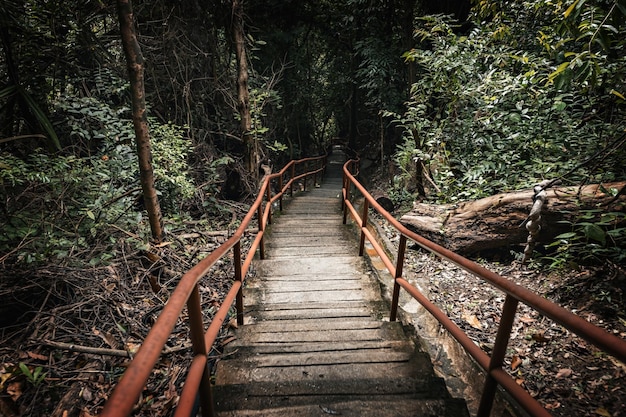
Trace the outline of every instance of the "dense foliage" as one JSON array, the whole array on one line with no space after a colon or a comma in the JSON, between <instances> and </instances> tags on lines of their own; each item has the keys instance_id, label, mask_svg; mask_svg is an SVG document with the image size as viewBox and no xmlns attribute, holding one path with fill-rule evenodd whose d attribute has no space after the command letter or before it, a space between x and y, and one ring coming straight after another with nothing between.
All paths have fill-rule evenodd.
<instances>
[{"instance_id":1,"label":"dense foliage","mask_svg":"<svg viewBox=\"0 0 626 417\"><path fill-rule=\"evenodd\" d=\"M114 257L113 236L134 236L146 244L130 114L130 98L115 8L91 0L77 5L34 0L26 2L5 1L1 6L2 36L0 106L2 227L1 261L89 260L93 262ZM253 1L244 3L249 69L251 133L260 144L263 162L278 166L283 160L321 152L331 138L340 135L358 147L379 136L378 112L382 108L401 109L407 87L401 53L410 45L411 19L399 20L400 15L412 16L415 3L398 1L365 7L367 2L355 0L346 3ZM146 100L149 108L157 185L166 217L206 218L220 211L220 187L253 188L242 165L245 153L236 100L236 63L232 37L231 2L214 2L204 5L189 1L175 3L138 1L134 4L136 23L146 65ZM232 186L231 179L243 178Z\"/></svg>"},{"instance_id":2,"label":"dense foliage","mask_svg":"<svg viewBox=\"0 0 626 417\"><path fill-rule=\"evenodd\" d=\"M416 31L417 46L403 56L418 65L418 80L412 85L411 98L402 114L387 113L402 130L404 139L395 155L395 161L400 170L395 179L393 196L398 199L412 199L415 195L406 193L407 188L435 201L452 202L477 198L533 186L544 179L557 180L564 185L578 185L588 183L609 183L626 179L626 121L625 78L626 70L625 37L626 5L622 2L585 1L563 2L540 1L510 2L477 1L472 25L462 27L448 17L439 15L420 18ZM620 263L626 257L623 213L602 214L602 207L593 214L583 213L580 221L572 223L572 232L561 235L553 245L559 251L549 259L553 266L570 265L573 260L611 259ZM606 190L613 195L624 192L618 188Z\"/></svg>"},{"instance_id":3,"label":"dense foliage","mask_svg":"<svg viewBox=\"0 0 626 417\"><path fill-rule=\"evenodd\" d=\"M471 14L468 1L445 2L402 0L379 2L352 0L346 2L253 0L244 3L248 56L251 133L260 145L262 161L276 167L284 160L322 151L333 140L348 144L393 177L392 198L408 201L417 196L443 202L474 198L531 186L543 178L559 178L566 184L623 180L625 80L624 0L599 0L499 2L475 0ZM72 253L112 225L146 238L135 223L142 216L129 111L130 102L114 7L90 0L77 5L34 0L26 2L6 1L1 6L0 100L2 228L2 260L44 260L52 253ZM236 64L232 37L231 2L138 2L134 3L137 28L146 62L146 96L153 135L157 180L166 217L205 217L220 211L220 189L233 178L244 179L234 186L252 189L242 165L245 152L237 107Z\"/></svg>"},{"instance_id":4,"label":"dense foliage","mask_svg":"<svg viewBox=\"0 0 626 417\"><path fill-rule=\"evenodd\" d=\"M398 120L404 128L405 140L395 157L404 174L398 183L403 184L411 180L410 164L414 162L426 165L433 177L433 192L440 200L447 201L480 197L514 189L529 187L543 179L561 178L568 184L614 181L625 177L623 162L625 149L623 145L624 117L623 78L614 78L615 72L624 73L626 66L622 53L614 60L607 58L596 66L592 73L574 73L573 69L556 62L552 54L544 53L543 44L551 26L544 26L536 16L544 16L544 25L554 25L563 11L547 3L537 2L529 16L517 11L528 10L526 4L510 12L517 18L510 21L503 15L491 15L489 23L477 24L467 33L457 33L451 20L438 16L421 19L417 34L422 46L407 53L406 58L417 63L421 70L419 79L412 87L412 98L405 113ZM538 38L529 38L534 27ZM576 61L567 64L576 67Z\"/></svg>"},{"instance_id":5,"label":"dense foliage","mask_svg":"<svg viewBox=\"0 0 626 417\"><path fill-rule=\"evenodd\" d=\"M140 192L135 149L133 143L133 129L128 117L128 108L124 106L114 107L93 97L71 98L64 96L54 102L55 116L64 122L57 124L57 131L64 137L71 138L76 150L53 156L39 149L22 158L5 151L0 154L0 192L3 198L3 233L0 239L0 252L17 257L17 261L31 262L48 260L67 261L74 257L93 263L112 258L116 253L111 249L116 243L115 234L111 233L111 227L129 229L143 237L136 242L137 247L143 245L145 230L141 226L142 212L138 209ZM163 124L153 119L152 125L155 173L161 193L162 204L170 216L181 212L181 202L189 201L194 195L195 187L190 177L187 160L191 150L190 141L185 138L183 129L172 124ZM101 87L122 83L107 73L100 78L105 82Z\"/></svg>"}]
</instances>

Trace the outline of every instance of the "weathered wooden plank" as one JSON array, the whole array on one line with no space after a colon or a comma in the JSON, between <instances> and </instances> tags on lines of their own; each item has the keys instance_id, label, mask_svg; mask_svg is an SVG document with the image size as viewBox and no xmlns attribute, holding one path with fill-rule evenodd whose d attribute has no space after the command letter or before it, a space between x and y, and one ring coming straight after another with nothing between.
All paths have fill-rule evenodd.
<instances>
[{"instance_id":1,"label":"weathered wooden plank","mask_svg":"<svg viewBox=\"0 0 626 417\"><path fill-rule=\"evenodd\" d=\"M298 396L303 397L308 396L313 397L343 395L362 395L370 398L383 395L409 395L413 398L419 398L433 393L433 387L437 387L442 396L446 395L445 386L440 378L435 377L423 379L403 378L394 379L394 383L390 383L388 378L379 378L363 380L341 380L341 384L333 383L321 384L311 380L285 382L273 381L268 383L260 382L256 384L242 384L234 387L244 398L272 396L279 395L293 397ZM217 386L215 390L219 403L223 405L223 400L218 396L224 392Z\"/></svg>"},{"instance_id":2,"label":"weathered wooden plank","mask_svg":"<svg viewBox=\"0 0 626 417\"><path fill-rule=\"evenodd\" d=\"M334 302L322 302L313 304L296 302L297 303L282 303L277 305L273 305L270 303L266 303L262 305L255 305L249 306L250 312L265 312L270 311L293 310L295 311L302 310L347 309L359 309L364 308L368 310L376 310L376 311L382 307L382 301L380 300L376 303L365 303L361 300L356 301Z\"/></svg>"},{"instance_id":3,"label":"weathered wooden plank","mask_svg":"<svg viewBox=\"0 0 626 417\"><path fill-rule=\"evenodd\" d=\"M352 281L368 281L368 275L354 272L355 273L342 275L332 274L316 274L314 273L301 275L297 274L293 275L263 276L256 276L247 280L247 285L255 285L260 283L262 285L271 285L272 282L294 282L298 281L305 282L315 281L313 282L328 281L337 281L341 280Z\"/></svg>"},{"instance_id":4,"label":"weathered wooden plank","mask_svg":"<svg viewBox=\"0 0 626 417\"><path fill-rule=\"evenodd\" d=\"M357 300L365 301L370 297L367 297L368 292L362 289L355 289L353 290L327 290L292 292L268 292L266 293L262 292L258 295L260 302L275 303L291 303L296 302L311 303L318 302L341 301L359 301Z\"/></svg>"},{"instance_id":5,"label":"weathered wooden plank","mask_svg":"<svg viewBox=\"0 0 626 417\"><path fill-rule=\"evenodd\" d=\"M340 318L363 317L369 317L380 316L387 313L386 309L382 310L382 306L363 306L363 302L357 301L358 305L353 307L342 303L327 303L305 304L301 303L258 306L252 306L246 314L254 322L261 320L306 318L315 319Z\"/></svg>"},{"instance_id":6,"label":"weathered wooden plank","mask_svg":"<svg viewBox=\"0 0 626 417\"><path fill-rule=\"evenodd\" d=\"M223 411L218 413L218 417L285 417L289 416L308 417L316 417L332 415L339 415L343 417L396 417L400 416L408 417L443 416L466 415L457 413L456 408L451 411L447 410L452 406L451 402L439 399L404 399L400 400L393 398L382 400L362 399L358 398L350 401L311 404L300 404L290 405L297 399L285 398L277 398L273 401L269 401L260 409L250 409L230 411Z\"/></svg>"},{"instance_id":7,"label":"weathered wooden plank","mask_svg":"<svg viewBox=\"0 0 626 417\"><path fill-rule=\"evenodd\" d=\"M244 381L248 382L265 381L290 381L313 380L321 382L331 379L364 379L379 378L383 376L392 376L396 378L404 378L426 376L424 372L406 362L392 363L341 364L329 366L318 365L285 367L242 367L235 364L231 361L221 361L220 370L217 375L217 384L236 384Z\"/></svg>"},{"instance_id":8,"label":"weathered wooden plank","mask_svg":"<svg viewBox=\"0 0 626 417\"><path fill-rule=\"evenodd\" d=\"M389 339L397 339L398 334L390 333L387 328L371 329L342 330L312 331L274 332L262 332L246 331L245 325L241 330L243 331L240 337L245 339L246 343L252 344L265 343L286 343L290 344L304 342L325 342L330 343L350 341L377 341Z\"/></svg>"},{"instance_id":9,"label":"weathered wooden plank","mask_svg":"<svg viewBox=\"0 0 626 417\"><path fill-rule=\"evenodd\" d=\"M251 356L243 361L257 368L268 367L281 367L329 365L336 365L351 364L353 365L383 363L389 364L406 363L411 359L411 353L384 350L380 351L376 350L361 351L357 350L352 351L324 352L316 352L313 354L309 352L299 353L273 354L269 355Z\"/></svg>"},{"instance_id":10,"label":"weathered wooden plank","mask_svg":"<svg viewBox=\"0 0 626 417\"><path fill-rule=\"evenodd\" d=\"M245 341L236 340L228 345L230 350L237 349L237 355L259 354L290 353L311 353L333 351L347 351L361 350L365 352L375 349L382 351L392 351L390 350L410 352L414 350L413 344L406 340L383 340L349 341L326 343L311 342L295 343L266 344L244 345Z\"/></svg>"},{"instance_id":11,"label":"weathered wooden plank","mask_svg":"<svg viewBox=\"0 0 626 417\"><path fill-rule=\"evenodd\" d=\"M343 229L339 232L333 234L331 230L325 229L329 233L322 233L308 229L299 228L293 231L286 228L278 231L272 231L268 232L266 246L271 248L276 247L286 248L291 246L296 247L322 247L329 244L336 245L340 245L355 246L356 242L348 236L344 235L345 230ZM298 235L298 231L307 232Z\"/></svg>"},{"instance_id":12,"label":"weathered wooden plank","mask_svg":"<svg viewBox=\"0 0 626 417\"><path fill-rule=\"evenodd\" d=\"M269 248L267 253L269 259L299 258L303 256L311 257L326 258L329 256L338 255L342 255L346 256L358 253L356 247L348 247L344 245L340 246L336 245L321 246L323 247L315 246L304 246L281 248Z\"/></svg>"},{"instance_id":13,"label":"weathered wooden plank","mask_svg":"<svg viewBox=\"0 0 626 417\"><path fill-rule=\"evenodd\" d=\"M257 267L259 274L271 276L314 275L347 275L352 274L358 271L364 271L366 267L364 261L358 257L354 256L335 256L322 262L318 259L314 258L282 259L269 259L258 262Z\"/></svg>"},{"instance_id":14,"label":"weathered wooden plank","mask_svg":"<svg viewBox=\"0 0 626 417\"><path fill-rule=\"evenodd\" d=\"M345 232L344 228L339 225L334 226L330 225L326 227L322 234L317 228L311 228L303 225L299 227L295 226L294 227L276 230L271 231L271 236L278 238L288 236L298 236L302 239L312 237L329 236L334 234L338 235Z\"/></svg>"},{"instance_id":15,"label":"weathered wooden plank","mask_svg":"<svg viewBox=\"0 0 626 417\"><path fill-rule=\"evenodd\" d=\"M354 318L350 319L340 318L328 318L324 320L304 318L304 319L265 320L244 327L243 332L254 332L259 333L264 332L275 333L279 332L281 333L299 331L322 331L345 330L379 329L383 327L383 322L374 320L369 316L364 318Z\"/></svg>"},{"instance_id":16,"label":"weathered wooden plank","mask_svg":"<svg viewBox=\"0 0 626 417\"><path fill-rule=\"evenodd\" d=\"M268 280L257 283L263 285L267 293L272 292L276 293L285 292L297 292L323 290L323 291L336 290L352 290L361 289L365 283L360 279L350 279L346 280L338 278L334 279L319 279L313 278L309 280L300 280L296 281L287 279L285 280Z\"/></svg>"},{"instance_id":17,"label":"weathered wooden plank","mask_svg":"<svg viewBox=\"0 0 626 417\"><path fill-rule=\"evenodd\" d=\"M328 225L342 226L342 218L335 213L322 214L314 212L308 212L310 216L306 216L307 212L302 211L296 215L282 216L276 218L276 221L271 225L283 229L295 226L299 227L304 226L312 228L317 228L324 227Z\"/></svg>"}]
</instances>

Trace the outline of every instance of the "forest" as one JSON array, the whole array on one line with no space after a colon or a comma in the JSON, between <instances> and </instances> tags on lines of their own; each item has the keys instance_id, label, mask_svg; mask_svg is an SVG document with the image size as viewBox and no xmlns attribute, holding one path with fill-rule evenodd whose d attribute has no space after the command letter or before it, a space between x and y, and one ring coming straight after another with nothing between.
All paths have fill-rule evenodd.
<instances>
[{"instance_id":1,"label":"forest","mask_svg":"<svg viewBox=\"0 0 626 417\"><path fill-rule=\"evenodd\" d=\"M572 200L545 230L553 230L526 255L520 241L468 255L501 263L524 262L524 268L561 279L576 277L561 300L573 300L579 291L623 338L626 332L626 0L380 0L259 0L103 1L5 0L0 5L0 291L0 416L96 416L123 369L124 353L103 362L63 350L59 342L130 353L137 348L182 272L209 253L237 227L255 195L262 177L293 159L323 154L335 144L360 154L363 183L387 197L396 216L456 208L467 202L532 189L538 184L551 189L595 185L602 198L590 201ZM137 415L168 415L175 400L147 397ZM172 391L171 375L184 367L174 363L151 388ZM207 287L209 302L218 303L222 288L219 271ZM496 228L518 228L519 219L502 213ZM611 411L599 406L595 415L619 416L624 403ZM623 396L626 367L614 382Z\"/></svg>"}]
</instances>

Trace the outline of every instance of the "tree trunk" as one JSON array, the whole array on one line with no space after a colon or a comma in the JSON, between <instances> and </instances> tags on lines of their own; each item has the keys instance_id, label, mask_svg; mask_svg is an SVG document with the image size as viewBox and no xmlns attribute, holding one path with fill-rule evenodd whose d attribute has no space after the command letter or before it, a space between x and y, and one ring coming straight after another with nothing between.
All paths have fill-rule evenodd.
<instances>
[{"instance_id":1,"label":"tree trunk","mask_svg":"<svg viewBox=\"0 0 626 417\"><path fill-rule=\"evenodd\" d=\"M117 0L118 11L123 49L126 57L130 80L132 101L132 115L136 139L136 143L140 173L140 177L145 207L147 211L152 234L155 241L160 242L162 238L162 217L156 189L153 169L150 138L146 109L144 79L144 61L134 27L132 7L129 0Z\"/></svg>"},{"instance_id":2,"label":"tree trunk","mask_svg":"<svg viewBox=\"0 0 626 417\"><path fill-rule=\"evenodd\" d=\"M13 58L11 36L8 28L3 26L0 29L0 40L3 47L6 72L9 81L8 85L19 85L19 72L16 64ZM4 107L4 112L6 115L6 119L2 121L0 128L1 136L8 137L19 134L19 130L15 127L19 124L18 119L15 114L15 108L17 107L19 95L18 94L14 94L9 96Z\"/></svg>"},{"instance_id":3,"label":"tree trunk","mask_svg":"<svg viewBox=\"0 0 626 417\"><path fill-rule=\"evenodd\" d=\"M249 76L245 43L245 39L243 13L243 0L233 0L232 6L233 10L232 34L235 45L237 64L237 81L238 103L237 105L241 120L240 125L242 132L243 141L245 146L244 163L247 171L256 184L259 177L258 166L260 158L259 153L258 142L251 131L252 123L249 100L248 80Z\"/></svg>"},{"instance_id":4,"label":"tree trunk","mask_svg":"<svg viewBox=\"0 0 626 417\"><path fill-rule=\"evenodd\" d=\"M412 211L402 216L400 222L408 228L437 243L453 251L467 255L514 245L521 246L527 240L528 232L523 225L529 214L533 203L534 190L528 190L495 195L474 201L457 204L435 205L416 203ZM626 196L622 195L616 198L604 193L598 184L581 187L554 187L547 190L547 200L542 209L541 229L538 235L538 242L551 243L557 235L571 230L571 224L559 223L563 221L574 222L580 210L601 208L606 211L624 211ZM626 186L626 182L603 184L604 189L621 189Z\"/></svg>"},{"instance_id":5,"label":"tree trunk","mask_svg":"<svg viewBox=\"0 0 626 417\"><path fill-rule=\"evenodd\" d=\"M415 46L414 35L414 21L416 0L403 0L403 13L401 22L402 26L402 46L405 53L409 51ZM413 60L409 60L406 64L407 72L407 95L409 96L412 85L417 81L416 70L416 64Z\"/></svg>"}]
</instances>

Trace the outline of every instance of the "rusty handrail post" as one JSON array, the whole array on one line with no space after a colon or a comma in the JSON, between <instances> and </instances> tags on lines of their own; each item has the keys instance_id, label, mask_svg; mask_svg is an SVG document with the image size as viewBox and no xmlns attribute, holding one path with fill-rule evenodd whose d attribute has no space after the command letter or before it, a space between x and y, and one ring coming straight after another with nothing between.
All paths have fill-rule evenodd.
<instances>
[{"instance_id":1,"label":"rusty handrail post","mask_svg":"<svg viewBox=\"0 0 626 417\"><path fill-rule=\"evenodd\" d=\"M293 162L291 168L291 175L290 182L291 180L290 187L290 197L293 197L293 181L295 177L295 162Z\"/></svg>"},{"instance_id":2,"label":"rusty handrail post","mask_svg":"<svg viewBox=\"0 0 626 417\"><path fill-rule=\"evenodd\" d=\"M348 208L347 201L349 200L350 188L351 184L347 178L345 174L344 175L344 184L342 190L342 205L343 215L342 224L347 224Z\"/></svg>"},{"instance_id":3,"label":"rusty handrail post","mask_svg":"<svg viewBox=\"0 0 626 417\"><path fill-rule=\"evenodd\" d=\"M346 175L343 171L342 174L342 189L341 204L341 208L345 213L345 205L346 207L345 201L347 194L346 194L348 183L349 183ZM345 215L344 218L343 224L347 223L346 222Z\"/></svg>"},{"instance_id":4,"label":"rusty handrail post","mask_svg":"<svg viewBox=\"0 0 626 417\"><path fill-rule=\"evenodd\" d=\"M402 277L403 270L403 266L405 255L406 248L407 238L404 234L401 234L400 239L396 264L396 270L394 278L394 284L392 300L390 315L390 322L396 321L397 317L397 313L399 302L400 285L396 279Z\"/></svg>"},{"instance_id":5,"label":"rusty handrail post","mask_svg":"<svg viewBox=\"0 0 626 417\"><path fill-rule=\"evenodd\" d=\"M260 259L265 259L264 238L264 229L265 229L263 221L263 205L264 204L260 203L257 209L258 225L258 233L262 233L262 235L259 244Z\"/></svg>"},{"instance_id":6,"label":"rusty handrail post","mask_svg":"<svg viewBox=\"0 0 626 417\"><path fill-rule=\"evenodd\" d=\"M363 229L367 228L368 216L369 206L369 202L366 198L363 201L363 206L361 227L361 231L359 247L359 256L364 256L365 238L366 238L365 233Z\"/></svg>"},{"instance_id":7,"label":"rusty handrail post","mask_svg":"<svg viewBox=\"0 0 626 417\"><path fill-rule=\"evenodd\" d=\"M206 355L208 354L204 338L204 328L201 303L201 296L198 289L198 285L196 283L187 301L187 306L189 318L190 336L194 355ZM201 409L203 417L214 417L214 413L213 402L208 370L205 368L200 382L199 393Z\"/></svg>"},{"instance_id":8,"label":"rusty handrail post","mask_svg":"<svg viewBox=\"0 0 626 417\"><path fill-rule=\"evenodd\" d=\"M342 195L343 222L343 224L347 224L348 210L348 204L346 203L350 200L350 196L352 184L349 177L344 170L343 175L343 191L344 195ZM351 170L354 162L352 160L346 169Z\"/></svg>"},{"instance_id":9,"label":"rusty handrail post","mask_svg":"<svg viewBox=\"0 0 626 417\"><path fill-rule=\"evenodd\" d=\"M283 208L283 175L281 172L281 175L279 177L279 187L280 191L279 204L279 209L281 212L282 214Z\"/></svg>"},{"instance_id":10,"label":"rusty handrail post","mask_svg":"<svg viewBox=\"0 0 626 417\"><path fill-rule=\"evenodd\" d=\"M268 203L268 224L272 224L272 215L271 194L271 180L268 180L266 184L266 196Z\"/></svg>"},{"instance_id":11,"label":"rusty handrail post","mask_svg":"<svg viewBox=\"0 0 626 417\"><path fill-rule=\"evenodd\" d=\"M304 183L303 187L303 191L306 192L307 187L307 183L308 175L305 175L303 178L303 183ZM305 161L304 164L304 172L308 173L308 169L309 165L308 161Z\"/></svg>"},{"instance_id":12,"label":"rusty handrail post","mask_svg":"<svg viewBox=\"0 0 626 417\"><path fill-rule=\"evenodd\" d=\"M497 381L491 374L492 370L501 368L505 357L511 332L517 309L518 300L507 293L504 304L491 358L489 365L481 399L477 413L477 417L489 417L498 385Z\"/></svg>"},{"instance_id":13,"label":"rusty handrail post","mask_svg":"<svg viewBox=\"0 0 626 417\"><path fill-rule=\"evenodd\" d=\"M234 279L243 283L242 271L241 260L241 241L238 241L233 248L233 257L235 274ZM237 321L238 325L244 325L244 317L243 294L243 286L242 284L237 293L236 298L236 307Z\"/></svg>"}]
</instances>

